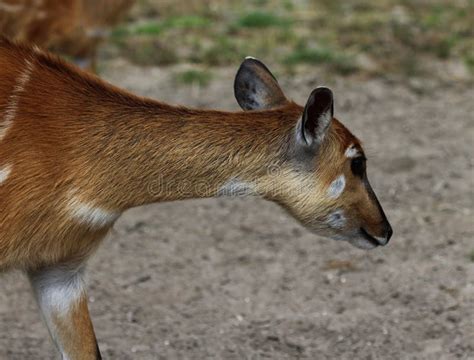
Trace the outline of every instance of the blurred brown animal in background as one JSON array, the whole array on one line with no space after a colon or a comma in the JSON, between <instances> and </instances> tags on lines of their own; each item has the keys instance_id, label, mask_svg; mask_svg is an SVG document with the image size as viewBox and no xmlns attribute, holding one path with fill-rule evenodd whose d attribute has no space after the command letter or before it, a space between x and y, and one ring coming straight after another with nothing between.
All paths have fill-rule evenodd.
<instances>
[{"instance_id":1,"label":"blurred brown animal in background","mask_svg":"<svg viewBox=\"0 0 474 360\"><path fill-rule=\"evenodd\" d=\"M99 43L107 37L111 27L117 24L131 8L135 0L0 0L0 33L12 39L33 44L38 46L72 58L81 67L95 71L96 53Z\"/></svg>"}]
</instances>

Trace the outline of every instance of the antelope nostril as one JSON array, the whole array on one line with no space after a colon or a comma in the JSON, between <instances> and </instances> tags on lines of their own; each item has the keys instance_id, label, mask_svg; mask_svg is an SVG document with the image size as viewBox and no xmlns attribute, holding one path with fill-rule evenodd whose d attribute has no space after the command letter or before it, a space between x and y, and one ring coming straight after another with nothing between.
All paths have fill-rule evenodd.
<instances>
[{"instance_id":1,"label":"antelope nostril","mask_svg":"<svg viewBox=\"0 0 474 360\"><path fill-rule=\"evenodd\" d=\"M386 236L387 242L388 242L392 236L393 235L393 231L391 226L388 222L387 225Z\"/></svg>"}]
</instances>

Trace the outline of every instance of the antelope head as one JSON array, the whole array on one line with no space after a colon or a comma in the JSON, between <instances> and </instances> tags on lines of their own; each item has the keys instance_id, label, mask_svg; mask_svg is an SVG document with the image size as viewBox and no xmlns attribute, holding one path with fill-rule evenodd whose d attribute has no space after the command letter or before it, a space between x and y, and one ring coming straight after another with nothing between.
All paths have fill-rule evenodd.
<instances>
[{"instance_id":1,"label":"antelope head","mask_svg":"<svg viewBox=\"0 0 474 360\"><path fill-rule=\"evenodd\" d=\"M247 111L264 111L279 109L278 115L290 117L291 127L281 138L282 143L278 161L278 167L262 176L256 184L257 190L264 198L277 202L305 226L315 233L338 240L344 240L359 248L368 249L387 244L392 234L392 229L376 196L369 182L367 174L367 160L361 143L345 126L334 117L334 100L332 91L325 87L318 87L312 91L304 107L299 106L287 99L275 78L263 63L253 58L247 58L242 64L236 76L234 88L236 98L240 106Z\"/></svg>"}]
</instances>

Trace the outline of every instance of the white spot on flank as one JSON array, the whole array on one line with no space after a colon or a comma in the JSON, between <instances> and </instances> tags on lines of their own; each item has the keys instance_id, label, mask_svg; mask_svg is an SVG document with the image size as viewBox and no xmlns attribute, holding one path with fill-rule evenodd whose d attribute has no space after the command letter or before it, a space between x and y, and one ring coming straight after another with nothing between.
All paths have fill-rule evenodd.
<instances>
[{"instance_id":1,"label":"white spot on flank","mask_svg":"<svg viewBox=\"0 0 474 360\"><path fill-rule=\"evenodd\" d=\"M33 63L27 59L25 61L25 68L21 74L20 74L9 98L9 101L6 107L5 114L3 121L4 122L0 122L0 141L4 138L13 121L16 116L21 94L23 93L27 84L30 80L34 67Z\"/></svg>"},{"instance_id":2,"label":"white spot on flank","mask_svg":"<svg viewBox=\"0 0 474 360\"><path fill-rule=\"evenodd\" d=\"M343 193L345 186L346 182L345 177L344 175L340 175L331 183L328 189L327 193L330 198L337 198Z\"/></svg>"},{"instance_id":3,"label":"white spot on flank","mask_svg":"<svg viewBox=\"0 0 474 360\"><path fill-rule=\"evenodd\" d=\"M340 229L344 227L346 223L346 218L343 210L337 210L332 213L328 215L327 220L326 220L328 225L332 228Z\"/></svg>"},{"instance_id":4,"label":"white spot on flank","mask_svg":"<svg viewBox=\"0 0 474 360\"><path fill-rule=\"evenodd\" d=\"M73 218L83 224L88 225L95 228L99 228L107 226L113 223L120 215L120 214L116 212L112 212L85 202L81 201L78 196L73 195L68 203L68 209Z\"/></svg>"},{"instance_id":5,"label":"white spot on flank","mask_svg":"<svg viewBox=\"0 0 474 360\"><path fill-rule=\"evenodd\" d=\"M244 196L255 195L256 193L255 185L251 183L244 182L236 178L233 178L223 185L218 191L217 196Z\"/></svg>"},{"instance_id":6,"label":"white spot on flank","mask_svg":"<svg viewBox=\"0 0 474 360\"><path fill-rule=\"evenodd\" d=\"M353 145L355 144L351 144L346 150L345 152L345 156L349 158L353 158L357 156L359 153L358 149Z\"/></svg>"},{"instance_id":7,"label":"white spot on flank","mask_svg":"<svg viewBox=\"0 0 474 360\"><path fill-rule=\"evenodd\" d=\"M6 166L1 168L0 169L0 185L6 181L9 176L11 172L12 167L9 165Z\"/></svg>"}]
</instances>

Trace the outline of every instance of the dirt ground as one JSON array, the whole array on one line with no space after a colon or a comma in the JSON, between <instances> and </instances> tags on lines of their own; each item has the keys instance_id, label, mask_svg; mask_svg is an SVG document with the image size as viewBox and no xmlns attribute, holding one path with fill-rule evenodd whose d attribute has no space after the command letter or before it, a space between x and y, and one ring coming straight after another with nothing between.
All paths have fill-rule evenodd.
<instances>
[{"instance_id":1,"label":"dirt ground","mask_svg":"<svg viewBox=\"0 0 474 360\"><path fill-rule=\"evenodd\" d=\"M281 79L282 85L293 99L303 103L313 87L326 83L335 91L337 116L364 141L369 160L369 176L395 231L389 246L369 252L310 234L275 205L256 198L234 199L224 198L160 204L132 210L122 217L89 266L90 308L104 359L230 359L474 359L474 228L473 219L474 159L474 89L458 84L416 84L417 92L404 85L375 80L326 78L315 71L309 75ZM21 273L8 273L0 278L0 360L52 359L56 356L25 279ZM144 95L193 106L237 109L232 90L233 69L220 70L208 88L202 89L173 84L173 68L138 68L121 61L113 61L103 75L112 82Z\"/></svg>"}]
</instances>

